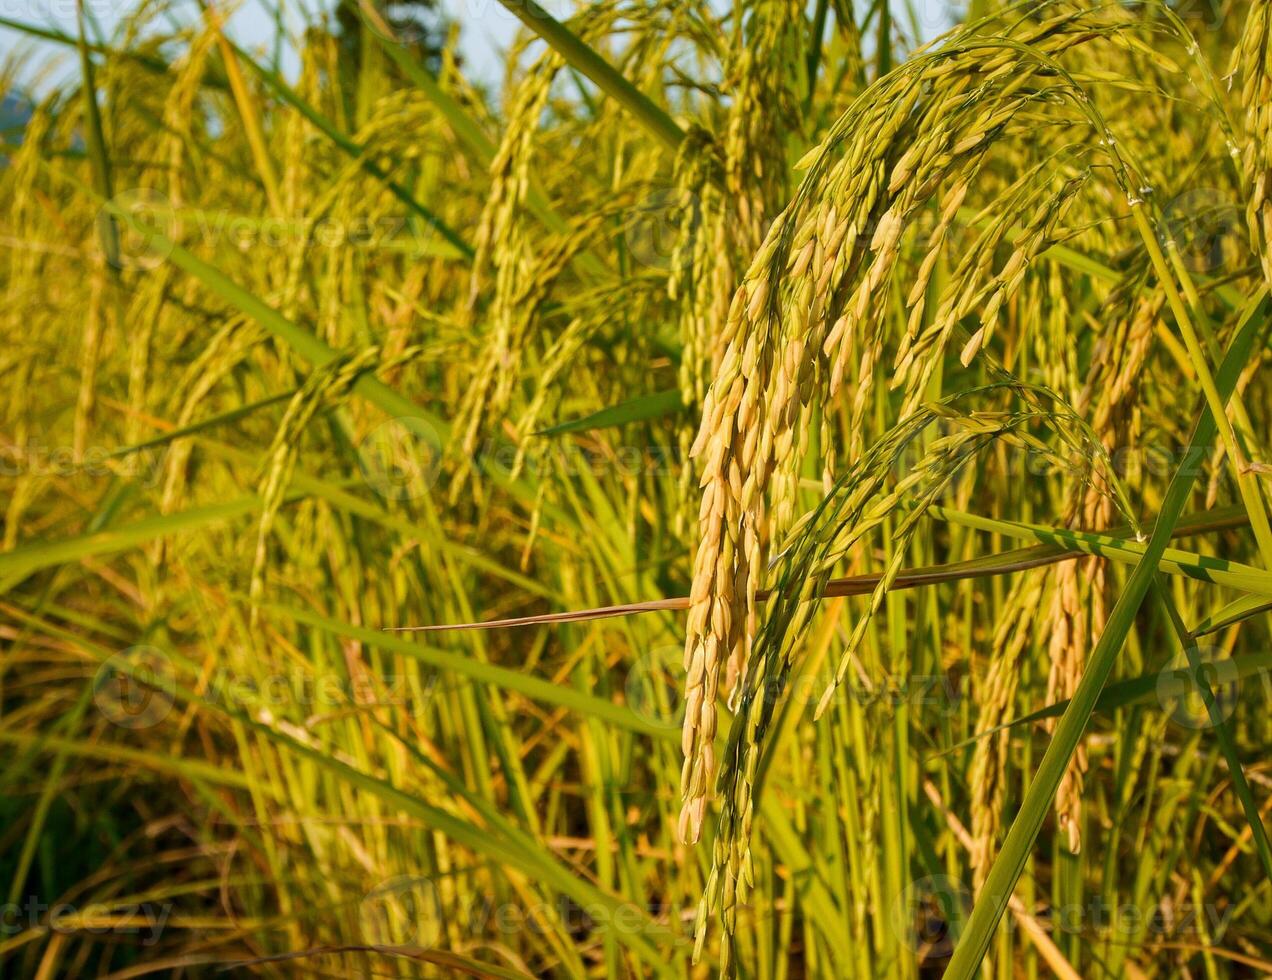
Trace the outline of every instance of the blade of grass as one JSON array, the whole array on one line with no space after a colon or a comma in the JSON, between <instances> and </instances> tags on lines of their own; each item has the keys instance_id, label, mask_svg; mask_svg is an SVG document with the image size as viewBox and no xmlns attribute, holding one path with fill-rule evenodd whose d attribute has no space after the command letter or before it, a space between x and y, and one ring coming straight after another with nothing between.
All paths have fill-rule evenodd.
<instances>
[{"instance_id":1,"label":"blade of grass","mask_svg":"<svg viewBox=\"0 0 1272 980\"><path fill-rule=\"evenodd\" d=\"M1130 564L1138 563L1145 552L1145 545L1132 540L1124 540L1108 535L984 517L959 512L933 505L928 511L933 517L963 526L1011 537L1057 544L1072 552L1079 552ZM1173 548L1166 548L1160 563L1163 571L1264 596L1272 596L1272 574L1243 564Z\"/></svg>"},{"instance_id":2,"label":"blade of grass","mask_svg":"<svg viewBox=\"0 0 1272 980\"><path fill-rule=\"evenodd\" d=\"M80 47L80 41L68 34L50 27L44 27L17 20L4 16L0 16L0 25L33 38L75 48ZM100 44L84 42L84 45L90 53L114 57L126 58L157 74L167 74L170 69L168 63L156 57L115 48Z\"/></svg>"},{"instance_id":3,"label":"blade of grass","mask_svg":"<svg viewBox=\"0 0 1272 980\"><path fill-rule=\"evenodd\" d=\"M1195 684L1204 704L1228 768L1229 774L1248 823L1266 879L1272 882L1272 847L1237 752L1235 742L1229 720L1221 711L1201 660L1196 638L1187 628L1173 600L1159 577L1153 589L1157 600L1165 612L1178 642L1188 661L1190 678Z\"/></svg>"},{"instance_id":4,"label":"blade of grass","mask_svg":"<svg viewBox=\"0 0 1272 980\"><path fill-rule=\"evenodd\" d=\"M252 513L262 506L261 499L254 495L171 514L159 515L125 526L56 541L34 541L0 554L0 596L35 571L92 557L126 550L155 539L184 531L194 530ZM297 499L299 495L294 493L287 499Z\"/></svg>"},{"instance_id":5,"label":"blade of grass","mask_svg":"<svg viewBox=\"0 0 1272 980\"><path fill-rule=\"evenodd\" d=\"M117 459L148 450L158 448L179 439L191 436L221 426L233 423L262 409L287 401L295 395L296 389L255 401L227 411L210 416L198 422L173 430L149 440L113 450L106 455L105 459Z\"/></svg>"},{"instance_id":6,"label":"blade of grass","mask_svg":"<svg viewBox=\"0 0 1272 980\"><path fill-rule=\"evenodd\" d=\"M1202 620L1192 631L1194 636L1204 636L1218 631L1259 614L1272 610L1272 602L1260 596L1243 596Z\"/></svg>"},{"instance_id":7,"label":"blade of grass","mask_svg":"<svg viewBox=\"0 0 1272 980\"><path fill-rule=\"evenodd\" d=\"M284 212L277 176L269 153L259 115L247 87L234 50L224 34L222 17L214 2L203 4L204 11L222 57L231 92L244 127L245 136L260 178L264 187L271 212L276 216L282 216Z\"/></svg>"},{"instance_id":8,"label":"blade of grass","mask_svg":"<svg viewBox=\"0 0 1272 980\"><path fill-rule=\"evenodd\" d=\"M98 103L94 70L85 33L83 0L77 0L76 9L78 32L78 52L83 81L81 92L85 121L87 152L91 163L95 187L102 200L110 200L113 196L111 170ZM97 221L99 236L106 259L112 269L117 269L120 265L118 231L114 221L109 214L99 213Z\"/></svg>"},{"instance_id":9,"label":"blade of grass","mask_svg":"<svg viewBox=\"0 0 1272 980\"><path fill-rule=\"evenodd\" d=\"M1052 544L1045 544L954 563L916 568L898 573L892 585L892 590L902 590L943 583L1014 573L1066 560L1084 553L1081 548ZM479 622L426 626L391 628L389 632L432 632L456 630L509 628L607 618L652 612L689 609L690 597L675 597L609 606ZM1245 514L1238 508L1187 517L1174 531L1174 536L1184 536L1245 524ZM872 592L883 576L878 572L830 580L821 598L861 595ZM772 594L770 590L759 590L757 601L766 601ZM1121 533L1130 534L1129 529L1121 529ZM1119 541L1109 536L1108 541Z\"/></svg>"},{"instance_id":10,"label":"blade of grass","mask_svg":"<svg viewBox=\"0 0 1272 980\"><path fill-rule=\"evenodd\" d=\"M818 0L813 16L810 36L811 42L805 66L806 84L806 91L804 103L804 112L808 115L812 106L816 88L816 80L821 64L829 6L829 0Z\"/></svg>"},{"instance_id":11,"label":"blade of grass","mask_svg":"<svg viewBox=\"0 0 1272 980\"><path fill-rule=\"evenodd\" d=\"M1142 204L1137 204L1131 210L1141 237L1178 326L1219 435L1222 440L1244 504L1250 517L1251 524L1265 567L1272 568L1272 531L1261 489L1249 468L1247 459L1227 415L1227 402L1232 393L1222 398L1210 368L1206 355L1191 317L1175 283L1175 279L1157 241L1157 236L1150 227Z\"/></svg>"},{"instance_id":12,"label":"blade of grass","mask_svg":"<svg viewBox=\"0 0 1272 980\"><path fill-rule=\"evenodd\" d=\"M413 57L406 47L392 40L392 28L367 0L360 0L358 11L364 22L373 28L368 33L406 76L430 98L474 160L484 169L489 169L498 148L460 103L444 90L432 74ZM530 174L525 203L548 229L558 234L568 234L569 226L553 207ZM583 252L576 259L583 271L594 277L605 273L605 265L591 252Z\"/></svg>"},{"instance_id":13,"label":"blade of grass","mask_svg":"<svg viewBox=\"0 0 1272 980\"><path fill-rule=\"evenodd\" d=\"M322 630L376 647L411 657L426 665L465 676L549 704L554 704L635 733L669 738L667 726L618 704L579 691L564 684L558 685L539 678L395 637L384 631L350 625L309 611L265 601L261 606L311 628ZM673 732L670 737L679 737Z\"/></svg>"},{"instance_id":14,"label":"blade of grass","mask_svg":"<svg viewBox=\"0 0 1272 980\"><path fill-rule=\"evenodd\" d=\"M976 976L1074 752L1153 580L1173 529L1183 511L1208 448L1219 430L1207 397L1183 461L1170 482L1145 552L1130 576L1112 611L1073 695L1056 729L987 876L983 889L945 972L949 980L971 980ZM1262 289L1247 307L1216 378L1217 409L1221 413L1266 321L1267 292Z\"/></svg>"},{"instance_id":15,"label":"blade of grass","mask_svg":"<svg viewBox=\"0 0 1272 980\"><path fill-rule=\"evenodd\" d=\"M82 535L59 540L33 541L0 554L0 596L30 575L39 570L102 555L121 552L173 534L196 530L260 512L264 502L258 495L247 495L231 501L145 518L126 526L108 530L92 528ZM428 530L353 494L339 486L297 470L292 477L292 490L285 499L288 503L313 495L350 514L395 531L409 539L427 540ZM471 567L492 574L527 592L549 598L554 594L534 579L511 571L478 550L456 542L444 541L432 545ZM262 465L260 458L218 443L206 443L207 450L228 456L250 469Z\"/></svg>"},{"instance_id":16,"label":"blade of grass","mask_svg":"<svg viewBox=\"0 0 1272 980\"><path fill-rule=\"evenodd\" d=\"M340 130L337 126L300 96L279 74L260 64L237 44L228 42L235 55L259 76L264 83L281 99L317 128L367 173L381 182L405 206L437 231L464 259L471 261L476 253L460 235L437 215L420 203L408 189L392 179L384 169L365 155L365 150Z\"/></svg>"},{"instance_id":17,"label":"blade of grass","mask_svg":"<svg viewBox=\"0 0 1272 980\"><path fill-rule=\"evenodd\" d=\"M1108 685L1102 691L1094 709L1096 714L1109 715L1125 707L1155 700L1159 695L1168 697L1186 693L1190 686L1187 682L1176 678L1163 679L1161 670L1152 672ZM1039 709L977 733L952 745L936 754L940 756L954 752L999 732L1061 716L1070 703L1069 699L1064 699ZM1259 653L1247 654L1235 660L1237 680L1259 675L1272 667L1272 650Z\"/></svg>"},{"instance_id":18,"label":"blade of grass","mask_svg":"<svg viewBox=\"0 0 1272 980\"><path fill-rule=\"evenodd\" d=\"M625 108L652 134L673 150L678 149L685 137L684 131L668 114L625 78L589 46L533 0L499 0L504 6L565 59L567 63L593 82L604 92Z\"/></svg>"},{"instance_id":19,"label":"blade of grass","mask_svg":"<svg viewBox=\"0 0 1272 980\"><path fill-rule=\"evenodd\" d=\"M167 752L142 750L110 742L75 739L58 736L25 733L0 728L0 743L26 748L65 753L69 755L139 767L188 779L201 779L214 784L242 790L250 788L251 780L242 773L213 764L184 758Z\"/></svg>"},{"instance_id":20,"label":"blade of grass","mask_svg":"<svg viewBox=\"0 0 1272 980\"><path fill-rule=\"evenodd\" d=\"M628 400L578 419L562 423L536 433L537 436L552 436L617 426L632 422L649 420L670 414L683 407L683 397L679 390L669 390Z\"/></svg>"}]
</instances>

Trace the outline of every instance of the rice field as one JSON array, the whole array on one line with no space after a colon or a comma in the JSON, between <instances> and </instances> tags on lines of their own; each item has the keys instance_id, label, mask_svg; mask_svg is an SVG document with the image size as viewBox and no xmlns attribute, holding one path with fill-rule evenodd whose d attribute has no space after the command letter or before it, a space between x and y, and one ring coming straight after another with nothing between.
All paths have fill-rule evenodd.
<instances>
[{"instance_id":1,"label":"rice field","mask_svg":"<svg viewBox=\"0 0 1272 980\"><path fill-rule=\"evenodd\" d=\"M230 4L165 0L0 8L0 884L0 977L298 977L1201 978L1272 976L1271 632L1272 2L1177 2L665 0L265 3L277 42L244 36ZM519 32L493 73L470 64L474 36L515 16Z\"/></svg>"}]
</instances>

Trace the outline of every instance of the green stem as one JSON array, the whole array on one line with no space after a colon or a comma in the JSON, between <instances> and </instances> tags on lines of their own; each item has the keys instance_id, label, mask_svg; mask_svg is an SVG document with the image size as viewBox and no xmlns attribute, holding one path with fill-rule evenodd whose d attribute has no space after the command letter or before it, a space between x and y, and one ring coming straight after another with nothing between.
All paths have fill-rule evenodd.
<instances>
[{"instance_id":1,"label":"green stem","mask_svg":"<svg viewBox=\"0 0 1272 980\"><path fill-rule=\"evenodd\" d=\"M1145 215L1143 204L1136 204L1131 209L1139 231L1178 325L1210 411L1231 462L1243 502L1249 515L1264 566L1272 569L1272 531L1261 492L1247 466L1247 461L1226 413L1227 398L1221 398L1197 332L1176 286L1170 268Z\"/></svg>"},{"instance_id":2,"label":"green stem","mask_svg":"<svg viewBox=\"0 0 1272 980\"><path fill-rule=\"evenodd\" d=\"M1057 727L991 869L945 974L948 980L969 980L976 975L1076 748L1157 571L1163 552L1187 501L1227 401L1248 358L1265 316L1266 292L1262 290L1247 308L1219 372L1216 388L1217 413L1204 406L1183 463L1171 481L1142 560L1137 564L1111 613L1087 667Z\"/></svg>"},{"instance_id":3,"label":"green stem","mask_svg":"<svg viewBox=\"0 0 1272 980\"><path fill-rule=\"evenodd\" d=\"M1009 537L1057 545L1069 550L1133 565L1141 561L1146 549L1144 544L1107 534L1050 527L1037 524L988 518L934 506L928 508L929 515L939 520ZM1161 570L1206 582L1236 589L1258 596L1272 597L1272 573L1247 565L1180 549L1166 548L1160 563Z\"/></svg>"},{"instance_id":4,"label":"green stem","mask_svg":"<svg viewBox=\"0 0 1272 980\"><path fill-rule=\"evenodd\" d=\"M266 194L266 198L274 215L280 217L285 213L282 194L260 117L240 69L233 48L222 31L223 21L220 12L213 4L201 3L208 25L212 30L223 61L227 80L244 128L244 133Z\"/></svg>"},{"instance_id":5,"label":"green stem","mask_svg":"<svg viewBox=\"0 0 1272 980\"><path fill-rule=\"evenodd\" d=\"M828 0L818 0L812 24L811 42L806 65L807 86L804 107L805 116L809 114L815 94L817 74L820 66L829 6Z\"/></svg>"},{"instance_id":6,"label":"green stem","mask_svg":"<svg viewBox=\"0 0 1272 980\"><path fill-rule=\"evenodd\" d=\"M461 104L443 88L439 81L411 55L406 47L392 39L392 29L368 0L361 0L359 10L371 37L406 76L424 92L439 110L459 141L479 166L488 170L496 156L498 148ZM548 230L561 235L569 235L569 225L555 210L537 180L531 177L526 194L526 203ZM604 264L592 253L584 251L573 260L588 276L601 277L606 271Z\"/></svg>"},{"instance_id":7,"label":"green stem","mask_svg":"<svg viewBox=\"0 0 1272 980\"><path fill-rule=\"evenodd\" d=\"M881 78L889 73L892 67L891 34L892 23L889 0L879 0L879 19L877 39L877 77Z\"/></svg>"},{"instance_id":8,"label":"green stem","mask_svg":"<svg viewBox=\"0 0 1272 980\"><path fill-rule=\"evenodd\" d=\"M1228 720L1221 711L1201 660L1195 635L1187 629L1175 604L1164 584L1159 578L1153 589L1155 596L1165 612L1187 660L1190 680L1196 684L1228 767L1229 774L1249 825L1259 858L1267 878L1272 881L1272 848L1258 808L1241 764Z\"/></svg>"},{"instance_id":9,"label":"green stem","mask_svg":"<svg viewBox=\"0 0 1272 980\"><path fill-rule=\"evenodd\" d=\"M82 0L78 0L76 8L78 29L78 51L83 80L81 92L87 133L86 142L96 190L107 201L113 197L111 172L99 107L97 101L95 76L84 29L84 12ZM115 224L108 215L99 214L98 219L99 232L105 257L112 268L117 269L119 265L119 250L118 233Z\"/></svg>"},{"instance_id":10,"label":"green stem","mask_svg":"<svg viewBox=\"0 0 1272 980\"><path fill-rule=\"evenodd\" d=\"M624 77L589 46L532 0L499 0L503 5L564 58L567 62L630 112L654 135L674 150L678 149L686 134L671 117Z\"/></svg>"},{"instance_id":11,"label":"green stem","mask_svg":"<svg viewBox=\"0 0 1272 980\"><path fill-rule=\"evenodd\" d=\"M415 199L409 190L392 178L386 170L366 155L364 149L304 99L276 73L255 61L247 51L232 42L228 42L235 55L255 73L277 96L307 119L352 159L357 161L362 170L381 182L397 199L434 229L470 262L475 255L475 250L439 217Z\"/></svg>"},{"instance_id":12,"label":"green stem","mask_svg":"<svg viewBox=\"0 0 1272 980\"><path fill-rule=\"evenodd\" d=\"M1179 280L1180 285L1199 326L1206 353L1210 360L1216 362L1221 358L1221 352L1216 341L1214 325L1205 310L1201 296L1173 238L1167 238L1165 245L1165 252ZM1234 432L1240 439L1246 454L1259 445L1254 434L1254 427L1239 391L1234 393L1230 404L1235 423Z\"/></svg>"}]
</instances>

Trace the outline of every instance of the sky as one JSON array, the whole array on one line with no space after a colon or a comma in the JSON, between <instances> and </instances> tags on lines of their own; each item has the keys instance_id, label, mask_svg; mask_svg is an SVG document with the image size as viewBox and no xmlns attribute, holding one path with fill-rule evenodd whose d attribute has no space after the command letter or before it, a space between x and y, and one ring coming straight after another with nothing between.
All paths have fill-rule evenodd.
<instances>
[{"instance_id":1,"label":"sky","mask_svg":"<svg viewBox=\"0 0 1272 980\"><path fill-rule=\"evenodd\" d=\"M440 0L440 7L451 19L461 25L460 49L469 77L476 81L497 82L502 76L502 55L514 36L519 23L497 0ZM266 11L274 0L242 0L228 23L228 33L245 48L272 51L276 32L273 15ZM0 0L0 17L42 26L53 26L72 33L76 31L76 0ZM115 30L123 13L134 8L138 0L84 0L86 10L96 18L108 36ZM304 10L330 9L333 0L281 0L290 29L298 27L305 19ZM0 60L16 48L31 49L31 41L19 32L0 26ZM47 44L34 50L60 55L57 78L76 70L73 52L63 47ZM564 0L543 5L555 14L566 14L570 5ZM29 70L23 77L24 83L44 87ZM198 7L194 0L187 0L191 17L197 16ZM293 65L295 60L284 57L284 71ZM222 1L222 6L228 10L231 5Z\"/></svg>"},{"instance_id":2,"label":"sky","mask_svg":"<svg viewBox=\"0 0 1272 980\"><path fill-rule=\"evenodd\" d=\"M460 51L468 79L498 88L503 76L504 55L521 24L498 0L438 0L441 10L460 27ZM315 10L330 9L335 0L218 0L223 9L235 9L227 28L232 37L246 48L264 53L273 52L276 29L273 15L267 11L276 3L282 3L289 30L296 31ZM0 17L76 32L76 0L0 0ZM904 6L909 15L901 19L924 41L951 27L951 0L912 0ZM82 0L109 36L118 25L122 14L134 8L142 0ZM74 50L46 42L43 49L60 57L53 81L61 81L78 73ZM28 49L31 42L23 34L0 26L0 61L19 44ZM50 85L49 79L38 80L33 66L48 61L38 57L27 62L20 80L38 93ZM579 0L538 0L549 13L562 20L576 9ZM176 0L178 9L187 9L191 18L199 16L197 0ZM284 50L283 71L289 75L294 71L296 59Z\"/></svg>"}]
</instances>

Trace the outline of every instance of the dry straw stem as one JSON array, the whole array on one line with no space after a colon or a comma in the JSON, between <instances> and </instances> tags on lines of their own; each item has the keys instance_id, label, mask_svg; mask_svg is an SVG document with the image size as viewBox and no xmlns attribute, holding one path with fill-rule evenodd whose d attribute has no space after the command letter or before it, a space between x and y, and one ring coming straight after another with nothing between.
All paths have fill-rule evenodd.
<instances>
[{"instance_id":1,"label":"dry straw stem","mask_svg":"<svg viewBox=\"0 0 1272 980\"><path fill-rule=\"evenodd\" d=\"M1062 562L1083 555L1093 555L1128 564L1136 563L1143 552L1129 543L1136 532L1125 525L1102 535L978 518L934 506L928 508L928 515L954 523L1047 543L945 565L901 570L892 582L890 592L1000 574L1012 574ZM561 612L461 623L421 626L386 627L386 632L436 632L503 629L586 621L647 613L688 610L692 604L688 596ZM1272 581L1261 570L1246 566L1235 572L1229 562L1216 563L1189 552L1169 548L1162 561L1162 570L1206 582L1213 582L1252 591L1252 599L1262 600L1262 593L1272 591ZM1173 533L1178 538L1247 526L1248 520L1241 508L1228 508L1185 517ZM826 597L866 595L872 593L884 577L881 572L829 579L821 596ZM757 599L766 603L774 594L772 590L760 590Z\"/></svg>"}]
</instances>

